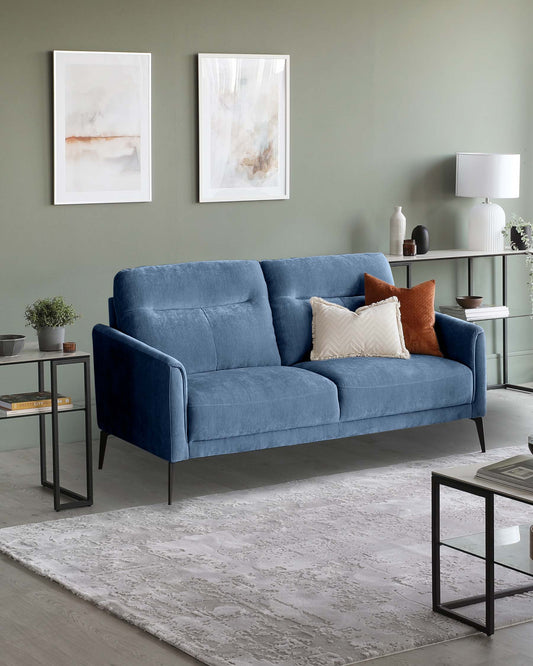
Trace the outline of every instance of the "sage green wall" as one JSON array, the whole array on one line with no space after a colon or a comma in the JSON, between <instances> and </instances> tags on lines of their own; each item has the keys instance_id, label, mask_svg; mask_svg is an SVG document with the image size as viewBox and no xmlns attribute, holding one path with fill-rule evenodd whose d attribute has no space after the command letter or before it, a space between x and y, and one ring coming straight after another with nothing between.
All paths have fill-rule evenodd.
<instances>
[{"instance_id":1,"label":"sage green wall","mask_svg":"<svg viewBox=\"0 0 533 666\"><path fill-rule=\"evenodd\" d=\"M458 247L465 243L465 217L473 201L454 198L454 153L458 150L522 153L522 195L519 201L502 202L508 211L531 215L531 56L530 37L533 9L531 0L328 0L126 0L0 0L0 119L2 154L0 165L1 234L0 238L1 332L23 332L23 307L38 297L63 294L84 316L67 334L88 350L93 323L106 321L106 302L115 272L127 266L219 258L262 258L388 249L388 221L394 204L403 204L410 229L421 222L430 228L432 248ZM52 50L151 51L152 55L153 163L153 204L52 206L51 55ZM279 53L291 55L291 197L289 201L197 204L197 109L196 56L198 52ZM450 302L456 293L465 291L463 269L432 265L417 270L416 281L435 276L439 279L439 300ZM1 425L0 448L35 445L36 423L30 419ZM0 390L29 389L34 375L2 370ZM491 300L493 284L490 267L482 265L475 288ZM513 269L516 297L527 307L522 263ZM513 341L517 350L531 351L531 328L522 327ZM516 365L525 379L533 379L532 356L525 354ZM68 389L79 393L79 382L67 377ZM74 427L66 426L66 437L76 436Z\"/></svg>"}]
</instances>

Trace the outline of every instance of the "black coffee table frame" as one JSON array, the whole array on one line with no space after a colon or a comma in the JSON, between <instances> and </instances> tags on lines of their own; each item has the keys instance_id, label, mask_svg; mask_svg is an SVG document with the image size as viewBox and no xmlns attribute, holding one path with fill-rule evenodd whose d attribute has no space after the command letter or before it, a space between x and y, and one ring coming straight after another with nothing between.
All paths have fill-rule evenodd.
<instances>
[{"instance_id":1,"label":"black coffee table frame","mask_svg":"<svg viewBox=\"0 0 533 666\"><path fill-rule=\"evenodd\" d=\"M533 504L533 495L531 501L514 496L511 491L507 492L491 488L483 488L466 482L441 475L437 472L432 472L432 588L433 610L438 613L460 621L473 627L489 636L493 634L495 629L495 599L519 594L533 590L533 584L501 590L496 592L494 584L494 570L495 566L494 555L494 495L505 497L527 504ZM441 546L454 547L440 540L440 489L441 485L484 498L485 502L485 556L480 558L485 560L485 594L458 599L443 603L441 599L441 586L440 553ZM454 610L463 607L485 602L485 625ZM520 570L498 562L499 566L525 573ZM475 557L481 557L473 553L468 553Z\"/></svg>"}]
</instances>

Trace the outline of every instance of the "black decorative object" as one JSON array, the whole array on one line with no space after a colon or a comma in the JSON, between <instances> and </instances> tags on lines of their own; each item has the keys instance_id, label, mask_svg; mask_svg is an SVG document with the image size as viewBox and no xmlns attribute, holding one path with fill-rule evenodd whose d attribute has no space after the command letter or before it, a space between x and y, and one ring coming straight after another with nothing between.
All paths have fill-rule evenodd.
<instances>
[{"instance_id":1,"label":"black decorative object","mask_svg":"<svg viewBox=\"0 0 533 666\"><path fill-rule=\"evenodd\" d=\"M429 232L427 228L422 225L418 225L413 229L411 237L416 242L417 252L419 255L428 253L429 247Z\"/></svg>"}]
</instances>

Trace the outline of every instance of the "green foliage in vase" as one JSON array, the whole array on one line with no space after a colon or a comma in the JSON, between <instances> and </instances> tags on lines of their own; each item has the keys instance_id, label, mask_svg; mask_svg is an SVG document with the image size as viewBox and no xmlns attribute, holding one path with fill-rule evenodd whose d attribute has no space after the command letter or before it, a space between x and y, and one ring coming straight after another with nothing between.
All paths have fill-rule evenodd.
<instances>
[{"instance_id":1,"label":"green foliage in vase","mask_svg":"<svg viewBox=\"0 0 533 666\"><path fill-rule=\"evenodd\" d=\"M77 314L72 305L67 304L61 296L41 299L36 300L31 306L27 306L25 310L25 317L27 324L37 330L44 327L63 327L72 324L81 316Z\"/></svg>"},{"instance_id":2,"label":"green foliage in vase","mask_svg":"<svg viewBox=\"0 0 533 666\"><path fill-rule=\"evenodd\" d=\"M507 221L502 231L505 239L505 244L512 249L516 249L511 238L511 231L514 227L520 236L525 249L525 258L528 271L528 282L529 296L531 307L531 312L533 316L533 243L532 232L533 226L532 222L524 220L525 219L513 213Z\"/></svg>"}]
</instances>

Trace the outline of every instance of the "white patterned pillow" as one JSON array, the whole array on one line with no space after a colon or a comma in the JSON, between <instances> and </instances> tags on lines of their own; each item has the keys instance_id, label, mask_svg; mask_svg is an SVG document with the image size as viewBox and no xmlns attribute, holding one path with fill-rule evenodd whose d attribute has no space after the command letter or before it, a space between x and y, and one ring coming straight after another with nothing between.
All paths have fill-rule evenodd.
<instances>
[{"instance_id":1,"label":"white patterned pillow","mask_svg":"<svg viewBox=\"0 0 533 666\"><path fill-rule=\"evenodd\" d=\"M310 355L311 360L324 360L334 358L357 357L391 357L407 359L410 355L405 345L398 298L394 296L384 300L359 308L354 312L340 305L332 303L318 297L312 297L310 301L312 309L312 330L313 348Z\"/></svg>"}]
</instances>

